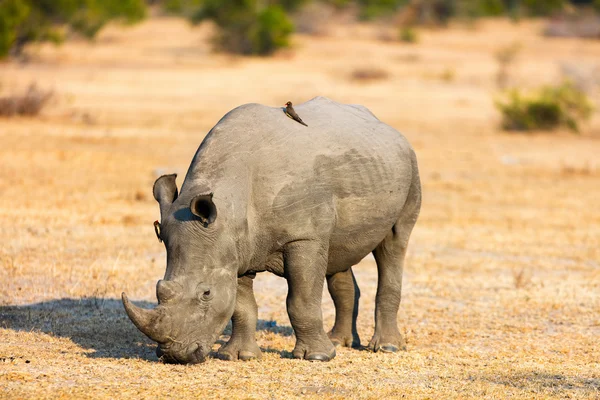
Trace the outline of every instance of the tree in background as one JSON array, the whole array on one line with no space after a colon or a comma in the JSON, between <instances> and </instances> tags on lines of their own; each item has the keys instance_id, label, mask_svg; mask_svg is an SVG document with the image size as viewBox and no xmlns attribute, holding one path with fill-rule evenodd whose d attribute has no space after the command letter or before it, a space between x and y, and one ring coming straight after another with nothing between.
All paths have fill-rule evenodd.
<instances>
[{"instance_id":1,"label":"tree in background","mask_svg":"<svg viewBox=\"0 0 600 400\"><path fill-rule=\"evenodd\" d=\"M214 44L217 49L229 52L248 55L270 55L277 49L289 46L289 37L294 30L294 26L287 13L296 9L303 4L304 0L263 1L251 0L166 0L167 10L178 11L184 14L195 24L205 20L211 20L218 26L219 31L213 39Z\"/></svg>"},{"instance_id":2,"label":"tree in background","mask_svg":"<svg viewBox=\"0 0 600 400\"><path fill-rule=\"evenodd\" d=\"M144 18L147 4L161 8L167 13L184 17L195 23L210 19L220 28L214 39L215 48L229 52L243 54L268 55L278 49L289 45L289 38L294 29L289 14L309 2L322 2L341 8L352 6L356 8L361 19L370 19L392 15L401 9L414 11L408 14L415 16L408 24L445 24L451 17L474 18L488 16L511 15L515 17L524 16L545 16L562 10L568 2L577 5L592 5L600 10L600 0L355 0L0 0L0 58L12 54L19 54L26 43L33 41L48 41L59 42L71 34L79 34L92 39L108 21L116 19L130 24Z\"/></svg>"},{"instance_id":3,"label":"tree in background","mask_svg":"<svg viewBox=\"0 0 600 400\"><path fill-rule=\"evenodd\" d=\"M145 18L146 12L144 0L0 0L0 58L11 54L19 54L26 43L33 41L47 41L60 42L71 33L80 34L88 38L93 38L100 29L110 20L120 20L130 24Z\"/></svg>"},{"instance_id":4,"label":"tree in background","mask_svg":"<svg viewBox=\"0 0 600 400\"><path fill-rule=\"evenodd\" d=\"M360 18L366 20L372 19L391 14L407 6L415 9L421 20L427 23L438 22L445 23L451 17L473 18L505 15L509 13L515 16L546 16L562 9L569 2L565 0L353 0L323 0L340 8L354 4L358 6ZM587 3L600 0L573 0L574 3Z\"/></svg>"}]
</instances>

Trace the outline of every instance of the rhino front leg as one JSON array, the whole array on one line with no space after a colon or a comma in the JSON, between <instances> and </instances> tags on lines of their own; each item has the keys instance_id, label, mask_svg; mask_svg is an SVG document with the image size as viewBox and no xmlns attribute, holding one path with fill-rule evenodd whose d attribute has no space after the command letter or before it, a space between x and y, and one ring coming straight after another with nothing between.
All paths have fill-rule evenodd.
<instances>
[{"instance_id":1,"label":"rhino front leg","mask_svg":"<svg viewBox=\"0 0 600 400\"><path fill-rule=\"evenodd\" d=\"M232 317L232 332L230 340L223 346L219 349L218 354L220 358L227 360L247 360L261 358L261 351L255 340L255 334L257 322L257 306L253 291L253 278L256 276L243 276L238 279L238 285L235 312Z\"/></svg>"},{"instance_id":2,"label":"rhino front leg","mask_svg":"<svg viewBox=\"0 0 600 400\"><path fill-rule=\"evenodd\" d=\"M301 358L313 361L329 361L336 356L335 347L324 331L321 306L322 292L327 264L327 249L320 241L305 240L289 243L284 249L284 260L285 276L288 282L287 311L296 336L296 344L292 354L296 358Z\"/></svg>"},{"instance_id":3,"label":"rhino front leg","mask_svg":"<svg viewBox=\"0 0 600 400\"><path fill-rule=\"evenodd\" d=\"M357 331L356 322L358 314L360 292L351 268L346 271L334 274L327 277L327 283L329 292L334 302L336 313L334 326L329 334L331 340L335 346L360 347L360 339Z\"/></svg>"}]
</instances>

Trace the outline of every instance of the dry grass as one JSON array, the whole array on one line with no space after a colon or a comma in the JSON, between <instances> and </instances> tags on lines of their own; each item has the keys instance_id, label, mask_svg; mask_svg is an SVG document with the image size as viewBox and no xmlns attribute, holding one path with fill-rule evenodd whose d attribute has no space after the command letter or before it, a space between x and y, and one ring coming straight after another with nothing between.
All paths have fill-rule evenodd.
<instances>
[{"instance_id":1,"label":"dry grass","mask_svg":"<svg viewBox=\"0 0 600 400\"><path fill-rule=\"evenodd\" d=\"M507 135L497 131L492 97L497 66L493 49L518 41L524 46L511 79L536 87L554 80L559 61L576 56L583 63L595 64L600 56L600 42L540 38L541 23L495 21L481 24L476 33L458 28L422 33L420 44L410 49L411 62L398 62L407 49L375 40L376 29L366 26L338 26L326 37L297 36L298 51L293 58L235 60L208 52L205 27L193 29L180 20L152 19L140 26L103 31L95 44L71 42L60 48L40 46L35 62L24 67L10 63L2 65L4 76L20 88L35 79L57 87L59 103L44 111L44 120L16 118L1 121L0 135L0 398L225 398L276 399L311 398L440 398L591 399L600 397L600 219L597 207L600 120L595 116L586 135ZM266 274L257 276L256 289L260 321L256 337L265 354L262 361L232 363L213 359L195 367L158 364L152 344L127 320L118 297L124 290L143 307L153 305L155 282L164 275L164 250L151 227L159 212L151 194L152 182L160 173L180 172L179 184L202 137L225 112L242 103L254 101L275 105L306 100L317 94L368 106L378 117L404 132L417 150L424 191L423 210L410 244L399 323L408 340L408 351L390 355L341 348L332 363L316 364L290 359L294 339L285 310L286 284L282 279ZM377 277L374 261L369 257L354 268L362 292L358 328L363 345L371 338ZM382 84L357 85L337 75L365 58L391 74ZM453 65L460 77L451 84L422 78ZM335 311L327 295L322 306L327 329L332 326ZM93 125L73 116L87 115L94 116Z\"/></svg>"}]
</instances>

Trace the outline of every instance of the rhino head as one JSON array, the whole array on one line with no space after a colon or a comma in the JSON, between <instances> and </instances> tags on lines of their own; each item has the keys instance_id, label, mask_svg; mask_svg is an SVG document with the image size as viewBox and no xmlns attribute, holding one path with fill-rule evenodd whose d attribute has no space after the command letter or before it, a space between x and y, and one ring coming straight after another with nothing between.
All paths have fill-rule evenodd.
<instances>
[{"instance_id":1,"label":"rhino head","mask_svg":"<svg viewBox=\"0 0 600 400\"><path fill-rule=\"evenodd\" d=\"M217 209L210 194L202 193L202 190L190 190L178 197L175 175L165 175L156 180L153 191L155 199L160 203L161 221L157 234L167 249L167 267L164 279L158 281L156 288L158 306L153 309L143 309L132 304L123 292L122 299L127 314L138 329L151 339L158 343L157 354L162 361L173 363L199 363L205 360L218 336L222 332L233 313L236 299L237 281L235 242L223 234L223 225L217 219Z\"/></svg>"}]
</instances>

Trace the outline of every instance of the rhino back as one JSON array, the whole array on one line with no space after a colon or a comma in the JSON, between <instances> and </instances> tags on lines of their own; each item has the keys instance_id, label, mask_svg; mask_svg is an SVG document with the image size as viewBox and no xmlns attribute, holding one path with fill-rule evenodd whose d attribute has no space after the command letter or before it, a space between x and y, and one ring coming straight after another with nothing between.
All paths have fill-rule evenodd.
<instances>
[{"instance_id":1,"label":"rhino back","mask_svg":"<svg viewBox=\"0 0 600 400\"><path fill-rule=\"evenodd\" d=\"M229 210L237 209L235 218L245 218L251 228L252 242L272 243L324 235L330 236L330 258L339 260L340 265L357 262L380 242L398 218L406 198L412 177L412 148L400 133L380 121L367 109L361 106L340 104L325 98L320 97L294 107L308 128L285 116L283 109L254 104L241 105L223 117L202 143L191 165L182 191L193 182L209 186L211 191L226 201L225 207Z\"/></svg>"}]
</instances>

